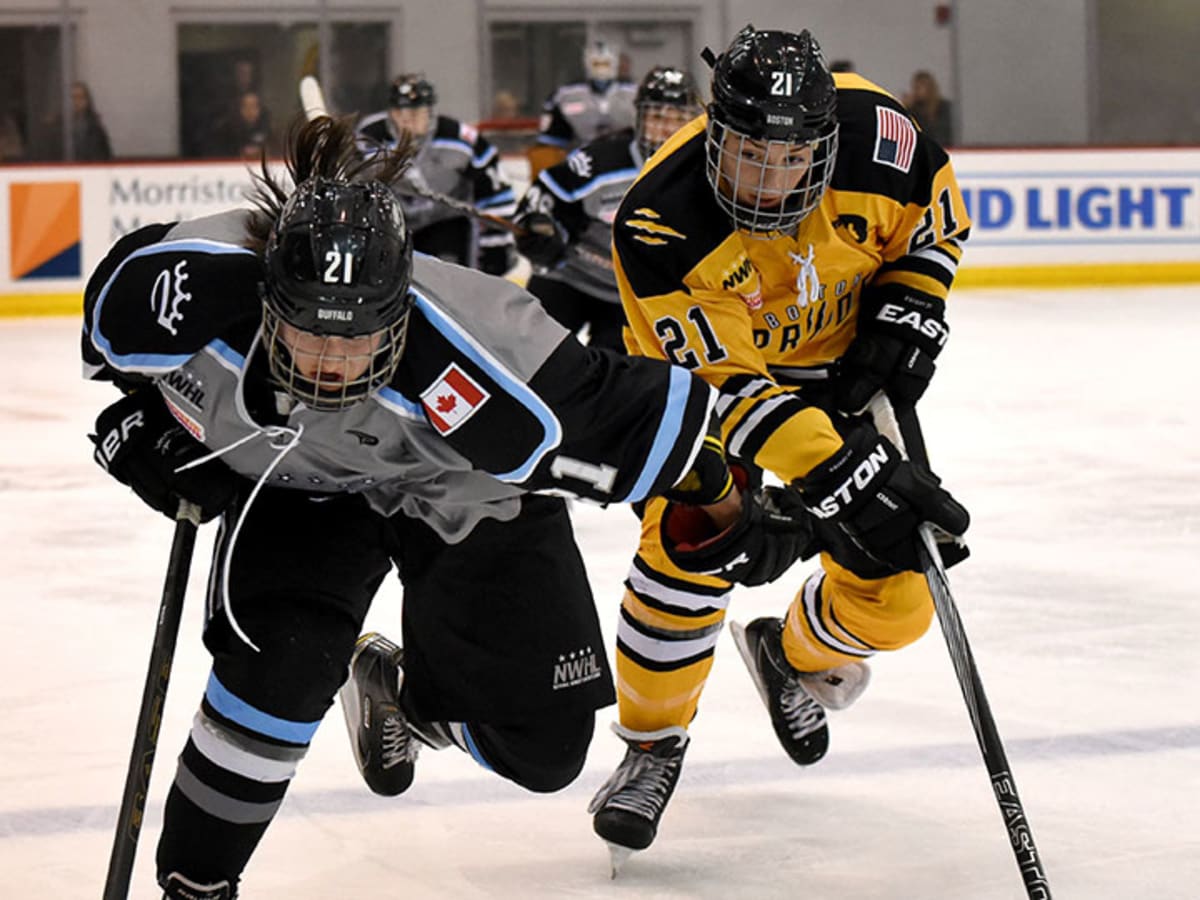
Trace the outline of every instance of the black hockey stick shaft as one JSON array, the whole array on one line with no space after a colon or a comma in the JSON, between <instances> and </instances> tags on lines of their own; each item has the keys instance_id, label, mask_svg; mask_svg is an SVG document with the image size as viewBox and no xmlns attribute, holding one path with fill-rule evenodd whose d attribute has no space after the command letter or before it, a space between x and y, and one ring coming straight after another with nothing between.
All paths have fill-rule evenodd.
<instances>
[{"instance_id":1,"label":"black hockey stick shaft","mask_svg":"<svg viewBox=\"0 0 1200 900\"><path fill-rule=\"evenodd\" d=\"M127 897L146 803L178 633L199 518L199 508L183 500L179 508L152 648L128 767L103 896L105 900L123 900Z\"/></svg>"},{"instance_id":2,"label":"black hockey stick shaft","mask_svg":"<svg viewBox=\"0 0 1200 900\"><path fill-rule=\"evenodd\" d=\"M1048 882L983 686L931 529L927 524L920 528L919 554L940 624L1000 811L1007 830L1011 847L1029 898L1033 900L1050 900L1051 894ZM929 468L928 457L915 407L910 404L893 407L883 399L874 409L876 422L882 433L893 439L914 464ZM889 416L893 417L894 426L886 421Z\"/></svg>"}]
</instances>

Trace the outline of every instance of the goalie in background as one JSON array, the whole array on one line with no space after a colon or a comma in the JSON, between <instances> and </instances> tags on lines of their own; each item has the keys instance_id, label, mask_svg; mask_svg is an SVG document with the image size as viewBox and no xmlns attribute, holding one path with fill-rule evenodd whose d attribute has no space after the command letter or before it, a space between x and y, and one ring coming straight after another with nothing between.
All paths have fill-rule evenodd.
<instances>
[{"instance_id":1,"label":"goalie in background","mask_svg":"<svg viewBox=\"0 0 1200 900\"><path fill-rule=\"evenodd\" d=\"M634 126L635 116L634 103L637 85L620 77L620 53L610 44L601 40L588 42L583 54L584 80L561 85L544 103L539 121L539 132L534 143L527 152L531 179L535 179L543 169L561 162L571 150L604 135Z\"/></svg>"},{"instance_id":2,"label":"goalie in background","mask_svg":"<svg viewBox=\"0 0 1200 900\"><path fill-rule=\"evenodd\" d=\"M405 132L412 135L418 148L415 160L396 190L411 231L415 251L495 275L505 275L517 261L512 232L405 190L406 185L471 204L482 213L508 218L515 209L516 194L501 172L499 152L472 126L438 113L435 86L419 73L397 75L390 87L388 109L364 117L357 125L359 150L367 159L397 146Z\"/></svg>"},{"instance_id":3,"label":"goalie in background","mask_svg":"<svg viewBox=\"0 0 1200 900\"><path fill-rule=\"evenodd\" d=\"M672 133L702 112L694 80L679 68L658 65L645 76L636 93L636 126L589 142L560 163L540 172L520 202L514 222L525 230L517 239L517 248L535 267L526 288L540 299L549 314L574 333L589 328L589 345L625 353L622 331L625 321L611 259L612 221L623 196L645 163Z\"/></svg>"},{"instance_id":4,"label":"goalie in background","mask_svg":"<svg viewBox=\"0 0 1200 900\"><path fill-rule=\"evenodd\" d=\"M830 742L825 710L848 707L867 685L869 657L908 645L926 632L935 611L917 554L918 527L927 520L958 536L969 524L966 511L931 474L907 462L861 413L881 389L900 405L917 403L934 372L934 361L947 337L944 310L970 222L946 151L922 133L896 99L855 73L831 74L810 32L759 31L747 25L719 57L704 53L713 68L708 113L683 128L655 155L626 194L612 227L616 275L632 337L631 352L681 364L720 390L721 430L733 460L756 477L766 471L799 490L823 549L820 566L803 582L787 609L733 630L782 748L800 766L821 760ZM663 542L684 539L690 522L655 499L645 506L641 544L626 581L617 631L618 734L627 744L626 758L592 803L594 829L620 854L650 846L677 780L731 595L731 583L718 572L697 576L675 565ZM944 551L948 564L965 557L965 547L953 543Z\"/></svg>"},{"instance_id":5,"label":"goalie in background","mask_svg":"<svg viewBox=\"0 0 1200 900\"><path fill-rule=\"evenodd\" d=\"M713 425L711 388L679 367L589 350L545 314L533 296L509 282L414 253L392 186L410 158L407 143L369 163L356 156L353 122L318 116L288 137L286 183L263 164L252 206L194 220L143 226L115 243L86 287L82 353L88 376L113 382L124 395L98 414L94 439L97 462L153 508L173 518L181 498L200 506L204 522L220 516L203 629L213 666L166 801L157 853L158 880L171 900L230 900L339 689L356 759L370 789L389 796L405 791L413 780L418 746L457 747L489 770L532 792L554 792L571 783L583 768L597 709L614 702L614 689L593 599L562 494L606 502L637 502L664 493L704 519L705 544L684 558L750 583L773 578L805 550L812 535L785 497L737 490ZM402 580L401 649L380 635L358 635L375 593L394 567Z\"/></svg>"}]
</instances>

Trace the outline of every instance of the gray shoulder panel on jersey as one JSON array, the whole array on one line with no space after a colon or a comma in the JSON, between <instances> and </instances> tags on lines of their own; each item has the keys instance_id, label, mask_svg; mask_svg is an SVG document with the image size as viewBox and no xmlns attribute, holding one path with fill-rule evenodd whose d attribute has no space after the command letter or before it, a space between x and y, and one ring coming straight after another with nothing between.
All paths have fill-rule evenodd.
<instances>
[{"instance_id":1,"label":"gray shoulder panel on jersey","mask_svg":"<svg viewBox=\"0 0 1200 900\"><path fill-rule=\"evenodd\" d=\"M236 245L244 245L246 238L246 224L251 211L247 209L239 208L229 210L203 217L182 221L172 227L162 240L205 239Z\"/></svg>"},{"instance_id":2,"label":"gray shoulder panel on jersey","mask_svg":"<svg viewBox=\"0 0 1200 900\"><path fill-rule=\"evenodd\" d=\"M423 254L414 254L413 289L425 302L418 301L430 322L453 343L470 354L482 352L496 360L526 382L570 333L548 316L536 298L509 280L451 264Z\"/></svg>"}]
</instances>

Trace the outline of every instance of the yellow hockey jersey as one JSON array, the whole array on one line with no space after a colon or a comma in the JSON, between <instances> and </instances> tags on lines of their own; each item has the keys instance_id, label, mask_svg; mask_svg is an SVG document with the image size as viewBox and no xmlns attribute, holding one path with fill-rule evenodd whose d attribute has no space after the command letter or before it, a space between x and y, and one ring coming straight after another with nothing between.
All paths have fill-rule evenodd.
<instances>
[{"instance_id":1,"label":"yellow hockey jersey","mask_svg":"<svg viewBox=\"0 0 1200 900\"><path fill-rule=\"evenodd\" d=\"M903 107L881 88L853 73L836 77L839 145L833 178L819 208L803 220L795 235L757 236L735 230L717 203L706 175L705 116L686 125L651 159L622 202L613 225L613 253L618 284L629 325L627 341L631 353L662 358L688 368L721 390L722 427L730 453L776 474L786 482L802 476L842 445L827 414L802 399L796 386L827 377L855 334L862 293L892 284L944 300L949 292L970 222L946 151L923 135Z\"/></svg>"}]
</instances>

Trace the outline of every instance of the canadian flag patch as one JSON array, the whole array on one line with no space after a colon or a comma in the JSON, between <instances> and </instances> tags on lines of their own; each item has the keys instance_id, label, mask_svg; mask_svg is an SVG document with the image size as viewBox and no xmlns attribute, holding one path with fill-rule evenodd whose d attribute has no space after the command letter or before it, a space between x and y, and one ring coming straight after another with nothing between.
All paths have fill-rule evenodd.
<instances>
[{"instance_id":1,"label":"canadian flag patch","mask_svg":"<svg viewBox=\"0 0 1200 900\"><path fill-rule=\"evenodd\" d=\"M483 388L456 365L452 363L429 388L420 395L429 418L437 431L442 434L450 434L465 422L491 397Z\"/></svg>"}]
</instances>

